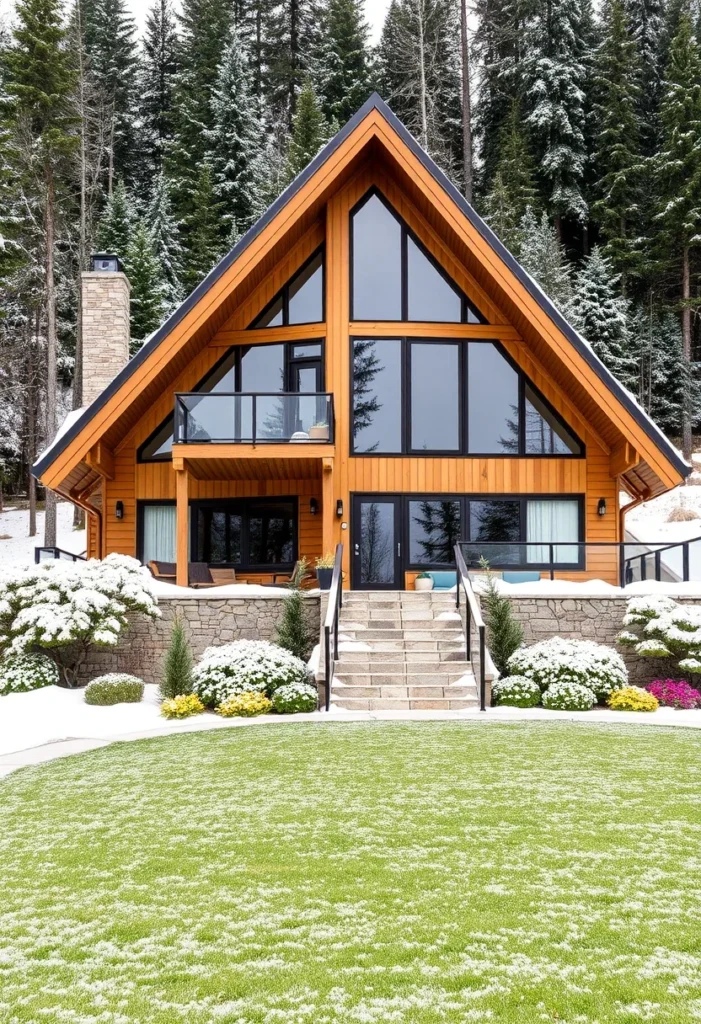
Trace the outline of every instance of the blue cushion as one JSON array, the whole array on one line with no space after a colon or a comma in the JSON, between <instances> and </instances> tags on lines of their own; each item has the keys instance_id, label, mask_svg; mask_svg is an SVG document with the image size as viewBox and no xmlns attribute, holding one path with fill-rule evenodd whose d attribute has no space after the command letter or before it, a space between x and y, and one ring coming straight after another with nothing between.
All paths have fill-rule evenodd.
<instances>
[{"instance_id":1,"label":"blue cushion","mask_svg":"<svg viewBox=\"0 0 701 1024\"><path fill-rule=\"evenodd\" d=\"M432 571L427 574L434 580L434 589L438 590L445 589L450 589L456 586L457 582L457 576L456 572L444 571Z\"/></svg>"},{"instance_id":2,"label":"blue cushion","mask_svg":"<svg viewBox=\"0 0 701 1024\"><path fill-rule=\"evenodd\" d=\"M511 571L513 572L504 571L502 574L502 581L513 584L532 582L538 582L541 578L541 574L537 571Z\"/></svg>"}]
</instances>

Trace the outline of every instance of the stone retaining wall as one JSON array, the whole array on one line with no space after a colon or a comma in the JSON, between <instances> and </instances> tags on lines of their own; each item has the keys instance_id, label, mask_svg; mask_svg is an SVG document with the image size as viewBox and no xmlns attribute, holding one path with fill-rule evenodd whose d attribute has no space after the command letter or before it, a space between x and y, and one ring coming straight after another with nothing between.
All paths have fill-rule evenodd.
<instances>
[{"instance_id":1,"label":"stone retaining wall","mask_svg":"<svg viewBox=\"0 0 701 1024\"><path fill-rule=\"evenodd\" d=\"M182 617L196 659L209 646L228 642L238 639L273 639L277 624L281 619L285 598L278 595L267 597L261 595L248 598L195 598L161 597L158 604L163 616L156 620L136 618L118 646L111 649L94 649L83 667L81 682L86 682L102 673L120 671L132 673L149 682L159 682L163 657L169 643L173 621L176 614ZM315 617L319 614L319 596L311 596L307 598Z\"/></svg>"}]
</instances>

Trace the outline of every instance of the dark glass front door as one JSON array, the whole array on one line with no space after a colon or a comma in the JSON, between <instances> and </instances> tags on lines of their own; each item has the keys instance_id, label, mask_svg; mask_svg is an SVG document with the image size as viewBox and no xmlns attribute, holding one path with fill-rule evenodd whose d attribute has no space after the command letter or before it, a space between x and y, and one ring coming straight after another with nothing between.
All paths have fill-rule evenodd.
<instances>
[{"instance_id":1,"label":"dark glass front door","mask_svg":"<svg viewBox=\"0 0 701 1024\"><path fill-rule=\"evenodd\" d=\"M353 502L352 531L352 588L362 590L392 590L403 589L401 566L400 522L400 499L395 497L369 496L355 496Z\"/></svg>"}]
</instances>

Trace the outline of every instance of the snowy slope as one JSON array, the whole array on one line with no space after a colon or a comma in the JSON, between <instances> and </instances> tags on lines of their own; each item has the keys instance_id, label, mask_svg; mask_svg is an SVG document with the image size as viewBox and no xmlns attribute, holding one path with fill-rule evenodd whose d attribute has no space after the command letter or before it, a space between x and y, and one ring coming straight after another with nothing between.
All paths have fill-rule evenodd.
<instances>
[{"instance_id":1,"label":"snowy slope","mask_svg":"<svg viewBox=\"0 0 701 1024\"><path fill-rule=\"evenodd\" d=\"M37 513L37 535L31 539L28 535L29 523L29 510L10 507L0 514L0 538L6 537L0 540L0 566L34 563L34 547L44 545L44 512ZM73 531L73 505L66 502L60 502L57 507L57 546L73 553L84 554L86 549L86 537L85 530Z\"/></svg>"}]
</instances>

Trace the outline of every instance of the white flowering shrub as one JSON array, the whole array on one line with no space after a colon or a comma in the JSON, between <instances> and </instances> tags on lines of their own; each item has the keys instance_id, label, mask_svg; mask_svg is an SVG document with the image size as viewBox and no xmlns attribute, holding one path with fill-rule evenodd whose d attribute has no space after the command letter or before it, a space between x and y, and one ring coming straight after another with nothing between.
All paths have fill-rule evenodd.
<instances>
[{"instance_id":1,"label":"white flowering shrub","mask_svg":"<svg viewBox=\"0 0 701 1024\"><path fill-rule=\"evenodd\" d=\"M623 631L616 637L618 645L630 647L641 657L674 658L682 672L701 674L701 607L680 605L671 598L662 595L656 596L635 597L628 599Z\"/></svg>"},{"instance_id":2,"label":"white flowering shrub","mask_svg":"<svg viewBox=\"0 0 701 1024\"><path fill-rule=\"evenodd\" d=\"M546 689L542 697L543 706L551 710L576 711L590 710L596 702L596 694L588 687L576 682L563 681L552 685Z\"/></svg>"},{"instance_id":3,"label":"white flowering shrub","mask_svg":"<svg viewBox=\"0 0 701 1024\"><path fill-rule=\"evenodd\" d=\"M538 706L541 700L541 688L535 681L524 676L512 675L496 680L492 685L492 693L494 700L497 705L525 708Z\"/></svg>"},{"instance_id":4,"label":"white flowering shrub","mask_svg":"<svg viewBox=\"0 0 701 1024\"><path fill-rule=\"evenodd\" d=\"M0 660L0 696L15 692L24 692L59 683L59 673L55 663L43 654L22 653L24 654L10 654Z\"/></svg>"},{"instance_id":5,"label":"white flowering shrub","mask_svg":"<svg viewBox=\"0 0 701 1024\"><path fill-rule=\"evenodd\" d=\"M62 685L76 686L79 669L92 646L116 646L122 632L128 627L128 614L141 614L154 618L161 615L151 589L152 575L132 557L113 554L102 560L71 562L59 560L45 562L29 567L12 567L0 571L0 655L43 652L56 663Z\"/></svg>"},{"instance_id":6,"label":"white flowering shrub","mask_svg":"<svg viewBox=\"0 0 701 1024\"><path fill-rule=\"evenodd\" d=\"M272 694L280 687L295 683L305 683L309 677L304 662L284 649L267 641L240 640L206 649L193 673L193 690L207 707L216 707L235 695L246 692L256 692Z\"/></svg>"},{"instance_id":7,"label":"white flowering shrub","mask_svg":"<svg viewBox=\"0 0 701 1024\"><path fill-rule=\"evenodd\" d=\"M543 692L555 683L576 683L586 687L602 700L614 690L627 685L628 673L624 662L619 653L603 645L590 641L554 637L516 651L509 660L508 667L510 675L525 676L538 684Z\"/></svg>"},{"instance_id":8,"label":"white flowering shrub","mask_svg":"<svg viewBox=\"0 0 701 1024\"><path fill-rule=\"evenodd\" d=\"M318 702L318 695L316 687L303 681L282 686L275 690L272 696L273 711L282 714L309 712L316 710Z\"/></svg>"}]
</instances>

